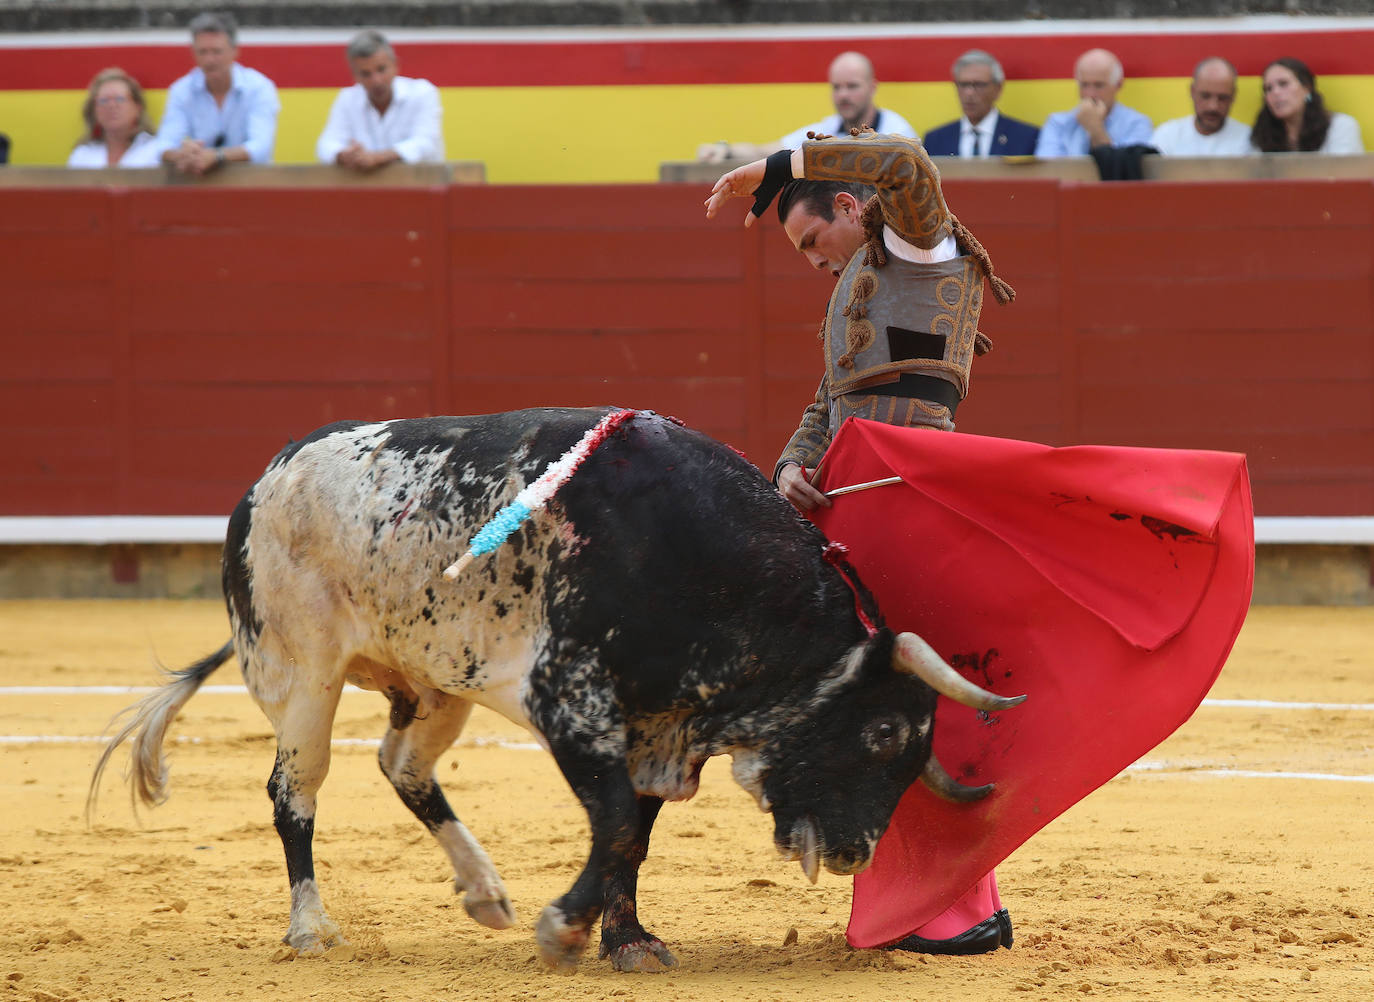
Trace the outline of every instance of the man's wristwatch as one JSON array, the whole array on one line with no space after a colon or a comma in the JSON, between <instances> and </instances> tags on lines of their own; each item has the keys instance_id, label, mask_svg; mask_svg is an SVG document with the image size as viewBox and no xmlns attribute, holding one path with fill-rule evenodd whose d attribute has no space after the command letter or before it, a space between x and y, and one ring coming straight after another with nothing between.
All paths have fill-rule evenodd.
<instances>
[{"instance_id":1,"label":"man's wristwatch","mask_svg":"<svg viewBox=\"0 0 1374 1002\"><path fill-rule=\"evenodd\" d=\"M218 168L224 165L226 159L223 150L219 149L216 149L215 154L215 162L214 166Z\"/></svg>"}]
</instances>

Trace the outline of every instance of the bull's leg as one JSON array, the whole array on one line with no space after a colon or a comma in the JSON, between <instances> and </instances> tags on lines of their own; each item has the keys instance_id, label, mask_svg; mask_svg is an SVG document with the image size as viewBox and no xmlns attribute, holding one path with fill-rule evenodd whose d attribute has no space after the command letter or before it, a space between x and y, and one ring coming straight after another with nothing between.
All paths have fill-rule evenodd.
<instances>
[{"instance_id":1,"label":"bull's leg","mask_svg":"<svg viewBox=\"0 0 1374 1002\"><path fill-rule=\"evenodd\" d=\"M320 953L344 941L336 924L329 918L322 904L315 878L312 847L316 809L316 795L327 774L330 761L330 734L340 686L335 684L324 698L293 692L285 703L269 713L277 733L277 758L267 789L274 805L274 824L283 843L291 892L290 924L283 941L304 954Z\"/></svg>"},{"instance_id":2,"label":"bull's leg","mask_svg":"<svg viewBox=\"0 0 1374 1002\"><path fill-rule=\"evenodd\" d=\"M661 802L636 795L624 765L623 755L614 752L624 744L604 734L600 739L585 733L576 737L550 740L550 747L561 770L588 814L593 842L588 859L572 888L544 909L535 934L544 960L564 974L574 971L588 943L591 926L606 907L615 911L606 918L613 938L607 950L619 970L660 971L676 962L663 944L640 928L636 917L635 896L638 869L647 848L649 828Z\"/></svg>"},{"instance_id":3,"label":"bull's leg","mask_svg":"<svg viewBox=\"0 0 1374 1002\"><path fill-rule=\"evenodd\" d=\"M379 752L379 765L403 801L438 841L453 864L455 892L464 892L464 906L469 915L480 924L499 930L513 925L517 919L501 879L484 849L455 815L435 777L434 766L439 756L457 739L471 712L470 702L438 692L426 691L418 701L408 693L393 691L389 694L392 703L391 724Z\"/></svg>"},{"instance_id":4,"label":"bull's leg","mask_svg":"<svg viewBox=\"0 0 1374 1002\"><path fill-rule=\"evenodd\" d=\"M636 899L638 869L647 855L650 833L663 802L660 798L641 795L638 799L639 823L636 835L627 853L627 868L611 870L605 881L600 956L609 957L617 970L647 972L656 971L676 965L676 960L661 940L643 928L638 920Z\"/></svg>"}]
</instances>

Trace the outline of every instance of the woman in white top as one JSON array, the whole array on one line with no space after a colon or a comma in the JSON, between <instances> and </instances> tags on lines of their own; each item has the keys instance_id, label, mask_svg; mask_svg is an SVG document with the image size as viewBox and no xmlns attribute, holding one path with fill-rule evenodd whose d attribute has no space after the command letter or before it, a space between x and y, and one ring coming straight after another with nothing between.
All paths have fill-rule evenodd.
<instances>
[{"instance_id":1,"label":"woman in white top","mask_svg":"<svg viewBox=\"0 0 1374 1002\"><path fill-rule=\"evenodd\" d=\"M1315 77L1305 63L1295 58L1279 58L1264 69L1262 80L1264 102L1251 133L1251 145L1259 152L1285 152L1298 151L1334 154L1361 154L1365 151L1358 122L1348 114L1328 112L1315 84Z\"/></svg>"},{"instance_id":2,"label":"woman in white top","mask_svg":"<svg viewBox=\"0 0 1374 1002\"><path fill-rule=\"evenodd\" d=\"M97 74L90 83L82 112L86 130L69 157L67 166L76 168L137 167L154 167L160 165L153 128L148 116L142 89L136 80L120 68L108 68Z\"/></svg>"}]
</instances>

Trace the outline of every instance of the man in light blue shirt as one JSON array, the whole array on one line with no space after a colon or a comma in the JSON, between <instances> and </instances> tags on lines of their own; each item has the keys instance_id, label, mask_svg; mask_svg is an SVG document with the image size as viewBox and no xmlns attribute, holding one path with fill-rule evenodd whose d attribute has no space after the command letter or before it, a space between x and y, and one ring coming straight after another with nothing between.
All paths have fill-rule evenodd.
<instances>
[{"instance_id":1,"label":"man in light blue shirt","mask_svg":"<svg viewBox=\"0 0 1374 1002\"><path fill-rule=\"evenodd\" d=\"M1084 156L1097 146L1127 146L1150 143L1154 125L1146 115L1116 102L1116 97L1122 85L1124 74L1120 60L1106 49L1091 49L1081 55L1076 63L1074 76L1079 89L1080 103L1075 109L1051 114L1040 132L1035 151L1037 157Z\"/></svg>"},{"instance_id":2,"label":"man in light blue shirt","mask_svg":"<svg viewBox=\"0 0 1374 1002\"><path fill-rule=\"evenodd\" d=\"M237 26L231 14L206 12L195 17L189 25L196 68L169 87L162 125L157 138L163 160L185 174L205 175L229 161L264 163L271 162L280 104L274 83L261 73L237 64Z\"/></svg>"}]
</instances>

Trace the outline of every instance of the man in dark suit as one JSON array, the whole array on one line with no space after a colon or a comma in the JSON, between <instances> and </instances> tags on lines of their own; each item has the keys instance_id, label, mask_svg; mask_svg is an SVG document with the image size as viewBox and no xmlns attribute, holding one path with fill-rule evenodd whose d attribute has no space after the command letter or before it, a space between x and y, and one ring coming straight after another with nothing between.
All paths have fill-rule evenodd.
<instances>
[{"instance_id":1,"label":"man in dark suit","mask_svg":"<svg viewBox=\"0 0 1374 1002\"><path fill-rule=\"evenodd\" d=\"M962 118L927 132L924 144L929 155L978 157L1030 155L1034 153L1039 131L1036 126L1000 114L996 106L1006 77L999 62L987 52L976 49L963 53L953 65L952 75L963 113Z\"/></svg>"}]
</instances>

